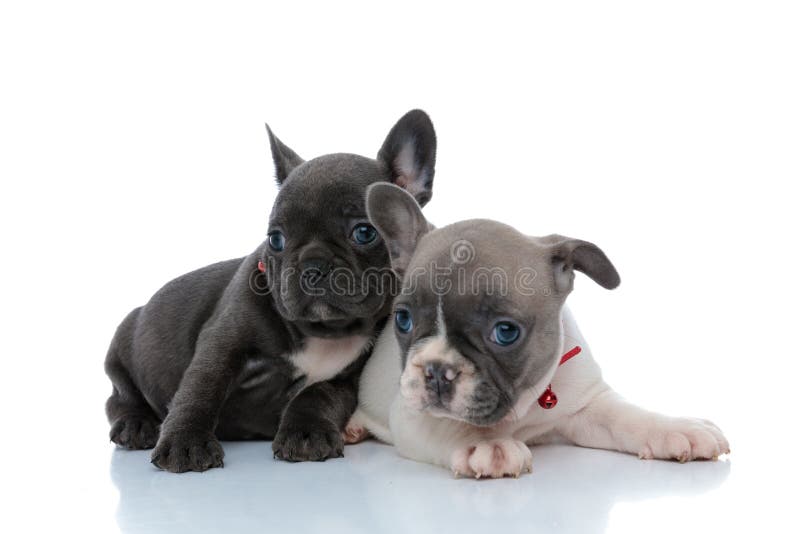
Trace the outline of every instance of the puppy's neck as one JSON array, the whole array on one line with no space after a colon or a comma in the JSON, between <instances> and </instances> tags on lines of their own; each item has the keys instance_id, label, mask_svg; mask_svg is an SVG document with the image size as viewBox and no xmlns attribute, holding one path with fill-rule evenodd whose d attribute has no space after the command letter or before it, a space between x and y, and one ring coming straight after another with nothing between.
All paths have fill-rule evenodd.
<instances>
[{"instance_id":1,"label":"puppy's neck","mask_svg":"<svg viewBox=\"0 0 800 534\"><path fill-rule=\"evenodd\" d=\"M504 424L521 420L533 409L538 408L538 399L543 395L550 384L551 384L556 373L565 347L565 336L563 322L563 309L558 326L559 332L558 331L559 339L558 348L554 353L550 355L551 362L547 373L531 387L525 389L519 396L513 407L509 412L498 424Z\"/></svg>"}]
</instances>

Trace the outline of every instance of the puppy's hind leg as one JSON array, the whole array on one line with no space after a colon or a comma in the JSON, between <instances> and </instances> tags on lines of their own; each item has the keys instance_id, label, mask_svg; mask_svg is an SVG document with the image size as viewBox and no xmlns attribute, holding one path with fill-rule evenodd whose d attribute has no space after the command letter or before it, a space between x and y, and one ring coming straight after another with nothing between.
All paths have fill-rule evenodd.
<instances>
[{"instance_id":1,"label":"puppy's hind leg","mask_svg":"<svg viewBox=\"0 0 800 534\"><path fill-rule=\"evenodd\" d=\"M370 435L364 415L360 408L358 408L347 423L342 435L345 444L356 444L369 438Z\"/></svg>"},{"instance_id":2,"label":"puppy's hind leg","mask_svg":"<svg viewBox=\"0 0 800 534\"><path fill-rule=\"evenodd\" d=\"M609 389L597 396L584 408L557 425L556 431L576 444L586 447L616 450L635 454L644 459L673 459L682 462L699 459L716 459L719 455L730 453L728 441L717 426L708 421L699 419L671 417L647 411L624 401L613 391Z\"/></svg>"},{"instance_id":3,"label":"puppy's hind leg","mask_svg":"<svg viewBox=\"0 0 800 534\"><path fill-rule=\"evenodd\" d=\"M118 328L110 347L105 362L105 370L112 382L113 390L106 403L106 414L111 425L109 436L111 441L125 449L149 449L154 447L158 438L160 421L131 378L120 357L120 351L130 350L134 324L139 312L138 308L126 317Z\"/></svg>"}]
</instances>

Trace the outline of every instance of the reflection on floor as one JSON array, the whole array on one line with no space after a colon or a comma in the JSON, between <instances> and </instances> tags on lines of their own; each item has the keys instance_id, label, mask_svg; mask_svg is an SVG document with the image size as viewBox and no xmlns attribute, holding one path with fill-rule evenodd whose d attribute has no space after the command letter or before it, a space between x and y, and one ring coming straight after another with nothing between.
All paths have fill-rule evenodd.
<instances>
[{"instance_id":1,"label":"reflection on floor","mask_svg":"<svg viewBox=\"0 0 800 534\"><path fill-rule=\"evenodd\" d=\"M599 533L606 531L610 509L617 503L676 496L697 496L718 488L729 475L729 461L682 463L641 460L629 455L558 445L534 448L534 473L517 479L487 480L456 479L445 469L412 462L398 457L392 448L372 441L346 448L346 457L322 463L291 464L272 460L269 442L223 443L226 451L225 468L207 472L176 475L160 472L149 464L149 452L112 451L111 477L121 496L116 516L121 531L128 533L186 533L257 531L282 533L317 532L400 532L404 533L495 532L501 524L503 533L529 533L533 531Z\"/></svg>"}]
</instances>

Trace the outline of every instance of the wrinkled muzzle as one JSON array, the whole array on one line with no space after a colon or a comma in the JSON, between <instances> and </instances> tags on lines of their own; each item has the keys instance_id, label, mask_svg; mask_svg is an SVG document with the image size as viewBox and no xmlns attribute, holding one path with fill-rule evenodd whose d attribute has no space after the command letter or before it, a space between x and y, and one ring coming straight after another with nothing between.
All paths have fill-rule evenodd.
<instances>
[{"instance_id":1,"label":"wrinkled muzzle","mask_svg":"<svg viewBox=\"0 0 800 534\"><path fill-rule=\"evenodd\" d=\"M427 412L434 416L451 418L480 426L488 426L502 419L507 413L512 403L483 371L479 369L441 336L435 336L415 343L410 349L401 378L400 392L407 406L413 409Z\"/></svg>"}]
</instances>

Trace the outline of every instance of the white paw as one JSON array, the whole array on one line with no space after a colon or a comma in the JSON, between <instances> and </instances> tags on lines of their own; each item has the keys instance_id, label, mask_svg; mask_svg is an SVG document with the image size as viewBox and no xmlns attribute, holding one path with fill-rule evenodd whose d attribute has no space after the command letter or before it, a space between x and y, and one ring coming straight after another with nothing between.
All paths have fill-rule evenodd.
<instances>
[{"instance_id":1,"label":"white paw","mask_svg":"<svg viewBox=\"0 0 800 534\"><path fill-rule=\"evenodd\" d=\"M476 445L462 448L455 451L451 456L451 467L456 477L463 475L478 478L501 478L507 476L517 477L523 473L530 473L532 469L532 455L529 447L522 442L514 439L506 438L480 442Z\"/></svg>"},{"instance_id":2,"label":"white paw","mask_svg":"<svg viewBox=\"0 0 800 534\"><path fill-rule=\"evenodd\" d=\"M647 431L644 443L638 453L641 459L674 459L682 463L688 461L699 459L711 459L716 460L719 455L730 453L729 443L717 426L707 420L684 418L676 418L657 425Z\"/></svg>"}]
</instances>

